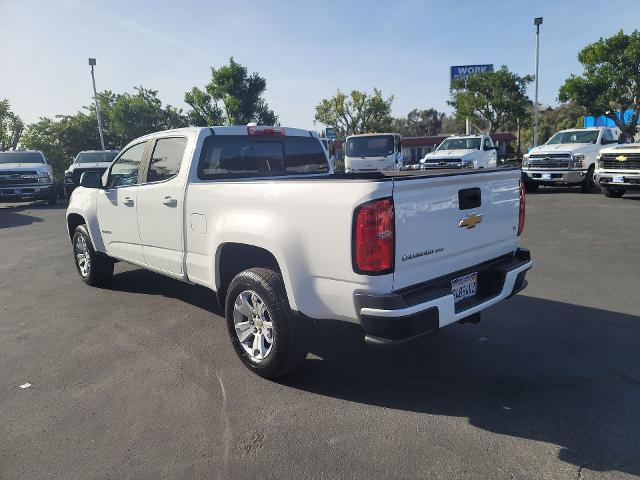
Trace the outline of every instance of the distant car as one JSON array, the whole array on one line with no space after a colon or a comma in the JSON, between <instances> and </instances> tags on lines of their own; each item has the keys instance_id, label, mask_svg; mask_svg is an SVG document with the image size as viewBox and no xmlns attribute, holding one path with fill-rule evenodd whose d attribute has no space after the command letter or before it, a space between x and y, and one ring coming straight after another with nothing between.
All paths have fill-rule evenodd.
<instances>
[{"instance_id":1,"label":"distant car","mask_svg":"<svg viewBox=\"0 0 640 480\"><path fill-rule=\"evenodd\" d=\"M438 146L436 150L425 155L420 161L420 165L422 169L448 169L455 168L466 169L495 168L497 164L497 152L492 140L489 135L465 135L463 136L453 136L446 139Z\"/></svg>"},{"instance_id":2,"label":"distant car","mask_svg":"<svg viewBox=\"0 0 640 480\"><path fill-rule=\"evenodd\" d=\"M540 186L575 185L580 186L583 193L591 193L596 187L593 177L596 157L605 146L618 143L618 135L614 129L603 127L593 127L589 128L571 129L559 131L544 144L534 148L524 155L522 166L523 178L527 192L535 192Z\"/></svg>"},{"instance_id":3,"label":"distant car","mask_svg":"<svg viewBox=\"0 0 640 480\"><path fill-rule=\"evenodd\" d=\"M88 171L104 173L118 154L118 150L113 150L97 151L93 150L91 151L81 151L73 160L69 168L65 171L64 178L64 183L65 195L68 199L73 191L79 184L81 174Z\"/></svg>"},{"instance_id":4,"label":"distant car","mask_svg":"<svg viewBox=\"0 0 640 480\"><path fill-rule=\"evenodd\" d=\"M57 195L53 182L53 171L42 151L30 150L0 152L0 199L7 200L46 200L50 206L57 203Z\"/></svg>"}]
</instances>

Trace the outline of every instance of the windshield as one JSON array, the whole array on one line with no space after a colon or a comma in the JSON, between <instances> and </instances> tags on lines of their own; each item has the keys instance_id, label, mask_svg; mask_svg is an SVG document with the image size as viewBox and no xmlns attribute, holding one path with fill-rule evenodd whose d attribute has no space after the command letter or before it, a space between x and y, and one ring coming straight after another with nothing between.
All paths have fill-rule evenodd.
<instances>
[{"instance_id":1,"label":"windshield","mask_svg":"<svg viewBox=\"0 0 640 480\"><path fill-rule=\"evenodd\" d=\"M83 152L79 153L75 160L75 163L83 163L110 162L117 156L118 152L116 151L100 151L96 152Z\"/></svg>"},{"instance_id":2,"label":"windshield","mask_svg":"<svg viewBox=\"0 0 640 480\"><path fill-rule=\"evenodd\" d=\"M586 144L588 143L595 144L598 137L599 131L595 130L587 131L581 130L561 132L554 135L546 144L572 144L579 143Z\"/></svg>"},{"instance_id":3,"label":"windshield","mask_svg":"<svg viewBox=\"0 0 640 480\"><path fill-rule=\"evenodd\" d=\"M23 163L37 164L41 164L45 163L44 159L41 153L35 152L28 152L12 151L10 152L0 152L0 164Z\"/></svg>"},{"instance_id":4,"label":"windshield","mask_svg":"<svg viewBox=\"0 0 640 480\"><path fill-rule=\"evenodd\" d=\"M394 154L394 139L393 135L379 135L375 136L368 136L352 137L348 138L346 142L345 155L352 157L369 157L388 156Z\"/></svg>"},{"instance_id":5,"label":"windshield","mask_svg":"<svg viewBox=\"0 0 640 480\"><path fill-rule=\"evenodd\" d=\"M437 150L455 150L480 149L481 142L481 138L452 138L444 140Z\"/></svg>"}]
</instances>

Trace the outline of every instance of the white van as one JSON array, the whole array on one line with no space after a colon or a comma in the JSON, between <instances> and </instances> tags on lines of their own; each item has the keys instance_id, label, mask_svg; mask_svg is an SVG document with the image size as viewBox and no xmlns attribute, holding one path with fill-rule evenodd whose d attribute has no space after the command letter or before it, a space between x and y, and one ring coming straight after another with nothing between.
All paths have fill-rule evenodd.
<instances>
[{"instance_id":1,"label":"white van","mask_svg":"<svg viewBox=\"0 0 640 480\"><path fill-rule=\"evenodd\" d=\"M345 160L345 173L387 171L399 170L403 165L403 161L400 134L394 133L374 133L368 134L354 135L347 137L344 148Z\"/></svg>"}]
</instances>

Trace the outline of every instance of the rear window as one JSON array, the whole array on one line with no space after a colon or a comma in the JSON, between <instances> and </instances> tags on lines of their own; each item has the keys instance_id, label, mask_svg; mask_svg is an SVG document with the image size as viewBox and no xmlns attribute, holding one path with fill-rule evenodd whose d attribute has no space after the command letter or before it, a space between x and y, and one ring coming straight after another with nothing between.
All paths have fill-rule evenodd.
<instances>
[{"instance_id":1,"label":"rear window","mask_svg":"<svg viewBox=\"0 0 640 480\"><path fill-rule=\"evenodd\" d=\"M243 178L325 173L329 171L328 165L324 151L318 139L311 137L278 137L213 135L205 140L198 166L198 175L199 179Z\"/></svg>"}]
</instances>

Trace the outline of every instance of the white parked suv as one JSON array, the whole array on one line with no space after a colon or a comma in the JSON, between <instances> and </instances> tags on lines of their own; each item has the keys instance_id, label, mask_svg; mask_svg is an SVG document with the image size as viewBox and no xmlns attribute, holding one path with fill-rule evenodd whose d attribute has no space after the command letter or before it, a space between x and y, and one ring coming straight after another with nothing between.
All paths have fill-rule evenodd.
<instances>
[{"instance_id":1,"label":"white parked suv","mask_svg":"<svg viewBox=\"0 0 640 480\"><path fill-rule=\"evenodd\" d=\"M617 198L622 197L626 191L640 191L640 143L631 143L602 149L596 159L596 165L594 177L596 182L600 187L605 196Z\"/></svg>"},{"instance_id":2,"label":"white parked suv","mask_svg":"<svg viewBox=\"0 0 640 480\"><path fill-rule=\"evenodd\" d=\"M425 155L420 161L420 167L424 169L465 168L479 169L480 168L495 168L497 164L497 152L492 140L489 135L466 135L464 136L453 136L446 139L438 146L436 150Z\"/></svg>"},{"instance_id":3,"label":"white parked suv","mask_svg":"<svg viewBox=\"0 0 640 480\"><path fill-rule=\"evenodd\" d=\"M291 370L305 360L314 319L335 319L359 324L371 344L397 344L461 320L478 320L480 312L526 287L525 275L532 265L529 251L518 247L519 236L524 226L524 198L519 169L490 169L483 171L333 174L324 148L315 133L294 128L251 126L174 129L141 137L127 145L101 178L96 172L85 172L67 207L67 226L79 275L89 285L103 285L111 279L115 260L122 260L188 283L206 286L217 293L235 352L249 369L265 377L277 377Z\"/></svg>"},{"instance_id":4,"label":"white parked suv","mask_svg":"<svg viewBox=\"0 0 640 480\"><path fill-rule=\"evenodd\" d=\"M593 178L596 157L602 148L608 145L617 143L617 135L615 129L601 127L561 130L554 135L544 144L534 148L524 155L522 166L523 178L527 192L533 192L541 186L566 185L579 185L583 193L591 193L595 188L595 183Z\"/></svg>"}]
</instances>

